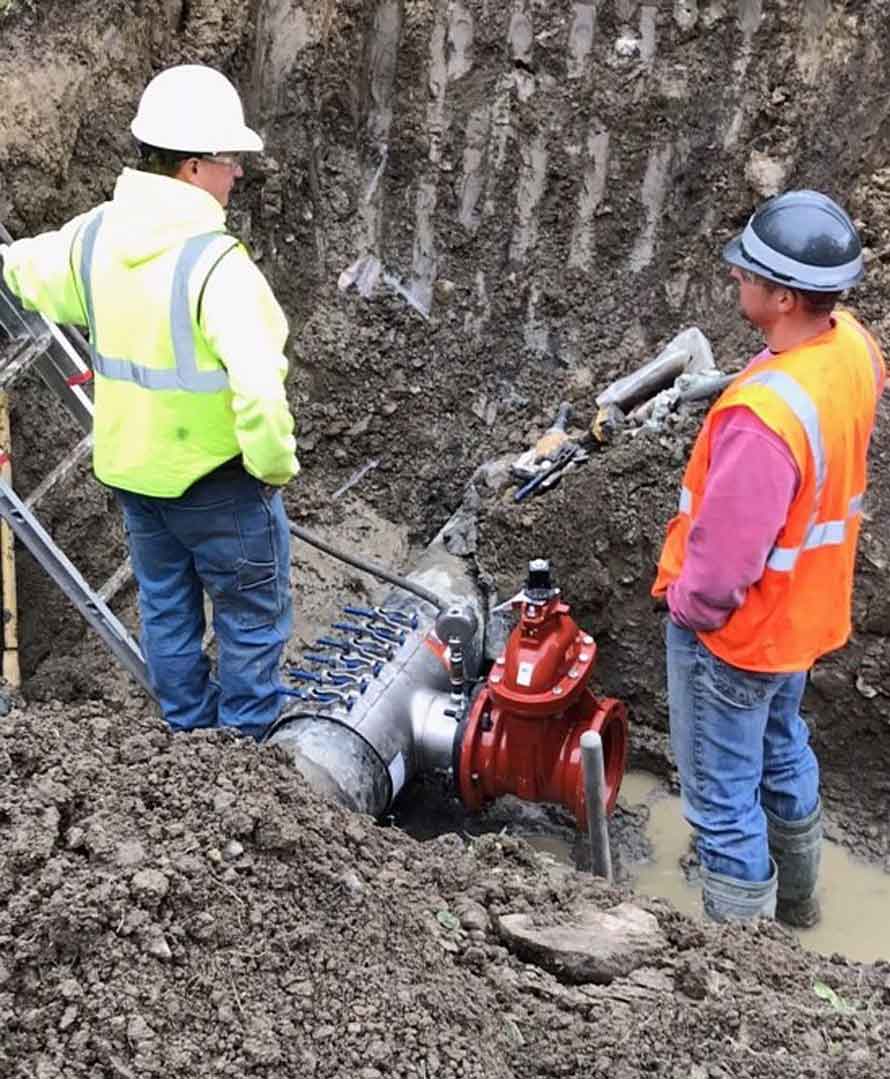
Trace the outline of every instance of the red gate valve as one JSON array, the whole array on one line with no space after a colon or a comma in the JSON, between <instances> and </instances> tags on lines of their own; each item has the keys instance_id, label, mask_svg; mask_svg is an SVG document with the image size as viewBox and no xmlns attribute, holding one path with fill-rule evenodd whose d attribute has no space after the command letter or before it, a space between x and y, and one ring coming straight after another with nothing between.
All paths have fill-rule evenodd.
<instances>
[{"instance_id":1,"label":"red gate valve","mask_svg":"<svg viewBox=\"0 0 890 1079\"><path fill-rule=\"evenodd\" d=\"M597 652L593 638L578 628L557 590L550 586L548 564L536 561L530 564L529 585L517 601L521 617L509 639L504 655L498 658L483 689L474 700L458 745L456 779L461 800L474 811L508 792L526 801L559 803L574 815L579 829L587 826L579 737L587 730L597 730L603 739L607 812L613 810L627 763L628 729L624 703L610 698L599 700L588 686Z\"/></svg>"}]
</instances>

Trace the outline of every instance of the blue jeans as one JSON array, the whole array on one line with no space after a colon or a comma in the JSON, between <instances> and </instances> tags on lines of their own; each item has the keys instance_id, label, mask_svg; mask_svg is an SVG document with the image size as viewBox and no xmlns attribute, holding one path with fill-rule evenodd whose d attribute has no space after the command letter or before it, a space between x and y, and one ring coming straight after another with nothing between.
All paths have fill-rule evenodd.
<instances>
[{"instance_id":1,"label":"blue jeans","mask_svg":"<svg viewBox=\"0 0 890 1079\"><path fill-rule=\"evenodd\" d=\"M166 721L175 731L221 726L258 738L277 717L280 706L278 665L292 628L292 602L289 578L289 531L281 494L265 487L241 469L226 468L201 479L178 498L154 498L116 489L124 514L133 569L138 584L143 646L150 681ZM201 645L205 629L203 590L211 597L218 652L218 682L210 678L210 663Z\"/></svg>"},{"instance_id":2,"label":"blue jeans","mask_svg":"<svg viewBox=\"0 0 890 1079\"><path fill-rule=\"evenodd\" d=\"M742 670L725 663L710 652L694 633L667 620L667 668L671 741L680 776L683 813L696 831L700 861L708 871L744 881L764 882L771 876L764 807L784 821L798 821L813 813L819 801L819 770L799 708L806 683L806 672L767 674Z\"/></svg>"}]
</instances>

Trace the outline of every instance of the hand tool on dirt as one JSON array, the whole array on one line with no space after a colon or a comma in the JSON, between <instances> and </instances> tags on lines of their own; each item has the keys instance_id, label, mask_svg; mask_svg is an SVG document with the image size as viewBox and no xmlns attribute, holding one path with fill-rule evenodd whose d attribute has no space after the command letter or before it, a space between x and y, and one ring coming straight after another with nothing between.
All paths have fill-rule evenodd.
<instances>
[{"instance_id":1,"label":"hand tool on dirt","mask_svg":"<svg viewBox=\"0 0 890 1079\"><path fill-rule=\"evenodd\" d=\"M566 426L571 416L572 410L570 402L561 402L557 415L553 423L535 444L534 449L537 460L547 459L551 460L568 439L566 431Z\"/></svg>"},{"instance_id":2,"label":"hand tool on dirt","mask_svg":"<svg viewBox=\"0 0 890 1079\"><path fill-rule=\"evenodd\" d=\"M523 452L511 465L511 471L518 481L525 482L535 477L546 467L548 462L554 460L561 448L569 439L566 426L571 414L571 405L567 402L562 402L553 423L538 439L535 444Z\"/></svg>"},{"instance_id":3,"label":"hand tool on dirt","mask_svg":"<svg viewBox=\"0 0 890 1079\"><path fill-rule=\"evenodd\" d=\"M588 459L589 455L587 448L590 438L586 436L578 441L567 441L558 449L554 458L550 463L518 489L514 495L514 502L518 503L535 493L547 489L553 485L569 467L579 464Z\"/></svg>"}]
</instances>

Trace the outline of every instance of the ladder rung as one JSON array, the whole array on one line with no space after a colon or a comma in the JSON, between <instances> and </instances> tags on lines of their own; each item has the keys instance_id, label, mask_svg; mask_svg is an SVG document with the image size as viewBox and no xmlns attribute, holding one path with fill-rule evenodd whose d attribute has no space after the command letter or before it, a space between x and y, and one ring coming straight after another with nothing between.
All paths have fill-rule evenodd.
<instances>
[{"instance_id":1,"label":"ladder rung","mask_svg":"<svg viewBox=\"0 0 890 1079\"><path fill-rule=\"evenodd\" d=\"M47 349L51 342L51 337L48 333L37 339L30 337L21 338L17 339L18 347L5 357L0 368L0 388L6 388L25 373Z\"/></svg>"},{"instance_id":2,"label":"ladder rung","mask_svg":"<svg viewBox=\"0 0 890 1079\"><path fill-rule=\"evenodd\" d=\"M69 457L62 461L28 496L25 500L25 504L30 508L35 506L59 483L63 480L90 454L92 446L92 435L87 435L76 446Z\"/></svg>"},{"instance_id":3,"label":"ladder rung","mask_svg":"<svg viewBox=\"0 0 890 1079\"><path fill-rule=\"evenodd\" d=\"M107 603L129 582L132 577L132 567L128 557L112 574L99 589L98 592L100 599Z\"/></svg>"}]
</instances>

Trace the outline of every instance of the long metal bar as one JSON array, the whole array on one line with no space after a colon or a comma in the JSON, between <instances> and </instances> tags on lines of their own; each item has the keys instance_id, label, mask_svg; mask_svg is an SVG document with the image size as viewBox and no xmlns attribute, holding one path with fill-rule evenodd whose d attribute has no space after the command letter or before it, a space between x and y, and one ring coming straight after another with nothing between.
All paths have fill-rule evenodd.
<instances>
[{"instance_id":1,"label":"long metal bar","mask_svg":"<svg viewBox=\"0 0 890 1079\"><path fill-rule=\"evenodd\" d=\"M585 731L580 737L580 745L585 792L586 811L591 855L591 873L612 882L612 865L606 814L606 796L603 748L601 735L595 731Z\"/></svg>"},{"instance_id":2,"label":"long metal bar","mask_svg":"<svg viewBox=\"0 0 890 1079\"><path fill-rule=\"evenodd\" d=\"M154 696L149 683L145 663L137 643L96 592L92 590L76 568L54 542L35 517L7 483L0 479L0 514L8 523L16 535L105 643L118 661L150 696Z\"/></svg>"}]
</instances>

